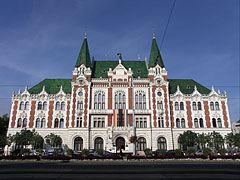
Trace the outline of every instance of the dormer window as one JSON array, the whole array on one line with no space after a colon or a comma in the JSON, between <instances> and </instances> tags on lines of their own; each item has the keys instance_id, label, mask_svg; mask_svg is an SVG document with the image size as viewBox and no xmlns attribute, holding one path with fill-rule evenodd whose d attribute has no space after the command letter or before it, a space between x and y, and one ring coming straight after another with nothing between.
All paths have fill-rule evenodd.
<instances>
[{"instance_id":1,"label":"dormer window","mask_svg":"<svg viewBox=\"0 0 240 180\"><path fill-rule=\"evenodd\" d=\"M84 75L84 68L83 67L79 69L79 71L80 75Z\"/></svg>"},{"instance_id":2,"label":"dormer window","mask_svg":"<svg viewBox=\"0 0 240 180\"><path fill-rule=\"evenodd\" d=\"M158 66L155 70L155 74L158 75L160 74L160 68Z\"/></svg>"},{"instance_id":3,"label":"dormer window","mask_svg":"<svg viewBox=\"0 0 240 180\"><path fill-rule=\"evenodd\" d=\"M103 73L106 73L106 70L104 68Z\"/></svg>"},{"instance_id":4,"label":"dormer window","mask_svg":"<svg viewBox=\"0 0 240 180\"><path fill-rule=\"evenodd\" d=\"M60 88L61 86L60 85L56 85L56 88Z\"/></svg>"},{"instance_id":5,"label":"dormer window","mask_svg":"<svg viewBox=\"0 0 240 180\"><path fill-rule=\"evenodd\" d=\"M139 69L138 68L137 73L141 73L141 70Z\"/></svg>"},{"instance_id":6,"label":"dormer window","mask_svg":"<svg viewBox=\"0 0 240 180\"><path fill-rule=\"evenodd\" d=\"M190 86L189 83L186 87L186 89L190 89Z\"/></svg>"}]
</instances>

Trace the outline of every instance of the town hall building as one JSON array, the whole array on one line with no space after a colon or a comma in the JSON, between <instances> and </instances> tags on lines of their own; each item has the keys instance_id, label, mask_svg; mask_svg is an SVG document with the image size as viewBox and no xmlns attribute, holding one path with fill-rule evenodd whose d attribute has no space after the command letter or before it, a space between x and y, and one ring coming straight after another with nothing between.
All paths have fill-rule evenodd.
<instances>
[{"instance_id":1,"label":"town hall building","mask_svg":"<svg viewBox=\"0 0 240 180\"><path fill-rule=\"evenodd\" d=\"M71 79L46 79L29 89L26 87L23 92L13 93L12 98L12 103L8 133L12 135L24 128L30 129L34 129L43 137L51 133L58 135L62 138L63 144L76 151L80 151L84 149L102 149L110 151L121 148L126 152L133 152L133 143L130 142L130 137L136 134L138 139L136 148L140 151L149 148L153 150L160 149L178 149L179 145L178 141L179 135L188 130L198 133L210 133L214 131L218 132L223 136L231 132L229 112L228 108L227 95L205 87L191 79L168 79L168 73L160 53L155 37L153 37L149 60L142 61L138 60L134 61L123 60L119 52L117 61L99 61L91 59L86 35L85 36L76 64L73 70L73 75Z\"/></svg>"}]
</instances>

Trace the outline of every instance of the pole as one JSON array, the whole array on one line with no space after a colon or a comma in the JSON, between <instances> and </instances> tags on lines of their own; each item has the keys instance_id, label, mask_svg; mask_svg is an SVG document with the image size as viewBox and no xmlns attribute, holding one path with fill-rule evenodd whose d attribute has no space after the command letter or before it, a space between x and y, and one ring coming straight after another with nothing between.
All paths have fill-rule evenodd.
<instances>
[{"instance_id":1,"label":"pole","mask_svg":"<svg viewBox=\"0 0 240 180\"><path fill-rule=\"evenodd\" d=\"M133 135L135 138L136 134L135 119L134 112L135 114L134 100L134 89L133 76L132 78L132 105L133 117L132 115L133 119ZM133 143L133 154L135 157L136 153L136 143Z\"/></svg>"}]
</instances>

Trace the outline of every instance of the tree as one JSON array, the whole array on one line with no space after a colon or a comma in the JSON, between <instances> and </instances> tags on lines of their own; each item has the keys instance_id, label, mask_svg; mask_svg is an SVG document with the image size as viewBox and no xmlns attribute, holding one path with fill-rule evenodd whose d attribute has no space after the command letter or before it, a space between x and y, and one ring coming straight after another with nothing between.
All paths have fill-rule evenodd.
<instances>
[{"instance_id":1,"label":"tree","mask_svg":"<svg viewBox=\"0 0 240 180\"><path fill-rule=\"evenodd\" d=\"M206 147L206 143L207 145L210 141L210 137L207 135L203 133L201 134L197 134L197 136L196 141L201 148L202 149Z\"/></svg>"},{"instance_id":2,"label":"tree","mask_svg":"<svg viewBox=\"0 0 240 180\"><path fill-rule=\"evenodd\" d=\"M220 133L213 131L210 136L210 142L209 144L213 151L219 151L217 150L222 149L224 142L224 140Z\"/></svg>"},{"instance_id":3,"label":"tree","mask_svg":"<svg viewBox=\"0 0 240 180\"><path fill-rule=\"evenodd\" d=\"M34 130L32 138L30 140L30 144L31 144L33 149L42 149L43 147L44 140L42 136L41 136L36 132Z\"/></svg>"},{"instance_id":4,"label":"tree","mask_svg":"<svg viewBox=\"0 0 240 180\"><path fill-rule=\"evenodd\" d=\"M232 133L230 133L226 135L225 138L226 143L231 147L234 145L234 134Z\"/></svg>"},{"instance_id":5,"label":"tree","mask_svg":"<svg viewBox=\"0 0 240 180\"><path fill-rule=\"evenodd\" d=\"M185 131L184 133L179 136L179 143L183 146L190 147L194 147L194 145L196 145L197 134L191 131Z\"/></svg>"},{"instance_id":6,"label":"tree","mask_svg":"<svg viewBox=\"0 0 240 180\"><path fill-rule=\"evenodd\" d=\"M1 118L0 116L0 136L4 135L5 136L6 136L8 127L9 119L8 114L4 114Z\"/></svg>"},{"instance_id":7,"label":"tree","mask_svg":"<svg viewBox=\"0 0 240 180\"><path fill-rule=\"evenodd\" d=\"M34 131L27 130L26 128L24 129L22 129L21 132L17 132L16 134L12 136L11 140L14 144L15 142L15 149L19 149L26 148L27 145L30 145L31 138L33 137L34 133Z\"/></svg>"},{"instance_id":8,"label":"tree","mask_svg":"<svg viewBox=\"0 0 240 180\"><path fill-rule=\"evenodd\" d=\"M51 147L60 147L62 143L62 141L61 137L52 133L46 136L45 137L46 144L50 146Z\"/></svg>"},{"instance_id":9,"label":"tree","mask_svg":"<svg viewBox=\"0 0 240 180\"><path fill-rule=\"evenodd\" d=\"M239 149L240 147L240 134L235 134L234 137L234 146L238 147Z\"/></svg>"}]
</instances>

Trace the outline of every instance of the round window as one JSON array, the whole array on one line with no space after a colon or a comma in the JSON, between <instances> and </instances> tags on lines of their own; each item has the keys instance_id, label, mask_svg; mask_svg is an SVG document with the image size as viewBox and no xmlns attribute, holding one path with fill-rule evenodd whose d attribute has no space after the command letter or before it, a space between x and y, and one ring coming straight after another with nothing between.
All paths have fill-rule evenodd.
<instances>
[{"instance_id":1,"label":"round window","mask_svg":"<svg viewBox=\"0 0 240 180\"><path fill-rule=\"evenodd\" d=\"M78 94L79 96L83 96L83 92L80 91Z\"/></svg>"},{"instance_id":2,"label":"round window","mask_svg":"<svg viewBox=\"0 0 240 180\"><path fill-rule=\"evenodd\" d=\"M163 94L160 92L158 92L157 95L160 96Z\"/></svg>"}]
</instances>

